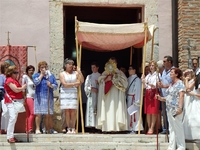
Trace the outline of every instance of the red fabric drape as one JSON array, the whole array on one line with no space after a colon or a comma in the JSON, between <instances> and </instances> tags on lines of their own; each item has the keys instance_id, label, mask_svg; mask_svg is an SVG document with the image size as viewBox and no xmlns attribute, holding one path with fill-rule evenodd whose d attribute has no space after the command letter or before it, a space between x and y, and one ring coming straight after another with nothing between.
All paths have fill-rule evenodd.
<instances>
[{"instance_id":1,"label":"red fabric drape","mask_svg":"<svg viewBox=\"0 0 200 150\"><path fill-rule=\"evenodd\" d=\"M113 51L125 49L135 45L137 47L142 47L144 44L144 31L143 33L125 34L106 34L92 33L78 32L77 37L78 35L78 42L83 44L82 45L82 46L89 49L99 51ZM147 40L148 42L148 37Z\"/></svg>"},{"instance_id":2,"label":"red fabric drape","mask_svg":"<svg viewBox=\"0 0 200 150\"><path fill-rule=\"evenodd\" d=\"M21 84L21 78L24 72L24 69L21 68L25 68L27 65L27 46L14 46L8 45L6 46L0 46L0 64L5 61L10 63L12 65L16 65L18 69L19 72L18 79Z\"/></svg>"}]
</instances>

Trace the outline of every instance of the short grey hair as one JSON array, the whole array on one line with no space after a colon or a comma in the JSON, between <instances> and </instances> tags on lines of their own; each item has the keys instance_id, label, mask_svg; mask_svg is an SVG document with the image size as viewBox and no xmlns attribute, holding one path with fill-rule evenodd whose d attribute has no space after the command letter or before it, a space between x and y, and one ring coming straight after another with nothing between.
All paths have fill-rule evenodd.
<instances>
[{"instance_id":1,"label":"short grey hair","mask_svg":"<svg viewBox=\"0 0 200 150\"><path fill-rule=\"evenodd\" d=\"M63 67L64 71L65 69L66 64L73 63L74 65L74 61L72 59L68 58L67 57L64 61Z\"/></svg>"},{"instance_id":2,"label":"short grey hair","mask_svg":"<svg viewBox=\"0 0 200 150\"><path fill-rule=\"evenodd\" d=\"M157 64L159 69L163 67L163 60L159 60L158 62L157 60Z\"/></svg>"}]
</instances>

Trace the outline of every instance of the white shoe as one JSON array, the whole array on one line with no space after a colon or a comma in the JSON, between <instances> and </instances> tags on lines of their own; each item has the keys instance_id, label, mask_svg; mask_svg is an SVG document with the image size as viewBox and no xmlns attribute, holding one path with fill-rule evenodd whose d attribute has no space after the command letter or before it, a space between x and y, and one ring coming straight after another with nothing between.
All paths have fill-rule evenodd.
<instances>
[{"instance_id":1,"label":"white shoe","mask_svg":"<svg viewBox=\"0 0 200 150\"><path fill-rule=\"evenodd\" d=\"M57 134L58 132L53 129L50 129L50 134Z\"/></svg>"},{"instance_id":2,"label":"white shoe","mask_svg":"<svg viewBox=\"0 0 200 150\"><path fill-rule=\"evenodd\" d=\"M46 132L46 129L44 127L42 130L43 134L47 133Z\"/></svg>"},{"instance_id":3,"label":"white shoe","mask_svg":"<svg viewBox=\"0 0 200 150\"><path fill-rule=\"evenodd\" d=\"M72 132L70 133L75 134L76 134L75 128L72 128Z\"/></svg>"},{"instance_id":4,"label":"white shoe","mask_svg":"<svg viewBox=\"0 0 200 150\"><path fill-rule=\"evenodd\" d=\"M72 133L71 128L68 128L67 130L67 134L71 134Z\"/></svg>"},{"instance_id":5,"label":"white shoe","mask_svg":"<svg viewBox=\"0 0 200 150\"><path fill-rule=\"evenodd\" d=\"M135 131L132 130L130 133L131 134L136 134Z\"/></svg>"},{"instance_id":6,"label":"white shoe","mask_svg":"<svg viewBox=\"0 0 200 150\"><path fill-rule=\"evenodd\" d=\"M41 134L40 130L36 130L35 133L36 134Z\"/></svg>"}]
</instances>

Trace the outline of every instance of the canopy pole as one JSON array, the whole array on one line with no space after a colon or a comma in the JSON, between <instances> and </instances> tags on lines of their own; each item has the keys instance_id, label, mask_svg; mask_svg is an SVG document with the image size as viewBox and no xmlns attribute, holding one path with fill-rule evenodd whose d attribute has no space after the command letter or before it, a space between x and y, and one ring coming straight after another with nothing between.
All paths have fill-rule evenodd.
<instances>
[{"instance_id":1,"label":"canopy pole","mask_svg":"<svg viewBox=\"0 0 200 150\"><path fill-rule=\"evenodd\" d=\"M79 117L79 103L80 105L81 121L82 129L82 133L85 133L84 128L83 112L82 105L82 99L81 86L78 87L77 99L78 103L77 108L78 106L77 110L77 114L76 127L76 133L78 133L78 129ZM77 19L77 16L75 16L75 33L76 49L76 53L77 67L80 68L81 68L81 62L82 50L82 46L81 44L79 49L79 47L77 34L79 27Z\"/></svg>"},{"instance_id":2,"label":"canopy pole","mask_svg":"<svg viewBox=\"0 0 200 150\"><path fill-rule=\"evenodd\" d=\"M79 65L79 61L78 50L78 37L77 39L78 25L77 16L75 16L75 35L76 49L76 57L77 65ZM78 127L79 113L79 89L78 87L77 99L78 105L77 104L77 109L76 124L76 133L78 133Z\"/></svg>"},{"instance_id":3,"label":"canopy pole","mask_svg":"<svg viewBox=\"0 0 200 150\"><path fill-rule=\"evenodd\" d=\"M147 38L146 40L148 27L147 23L148 19L144 24L144 28L145 34L144 40L143 55L142 70L142 74L144 74L145 69L146 55L146 48ZM140 129L142 116L142 112L143 100L144 84L142 84L141 87L140 103L140 115L138 129L138 133L140 136Z\"/></svg>"},{"instance_id":4,"label":"canopy pole","mask_svg":"<svg viewBox=\"0 0 200 150\"><path fill-rule=\"evenodd\" d=\"M150 60L153 60L154 48L154 43L155 31L159 28L157 27L155 28L154 28L153 32L152 41L151 54Z\"/></svg>"},{"instance_id":5,"label":"canopy pole","mask_svg":"<svg viewBox=\"0 0 200 150\"><path fill-rule=\"evenodd\" d=\"M82 95L81 86L78 87L79 93L78 91L79 95L80 105L81 121L82 129L82 133L85 133L84 128L84 123L83 114L82 101ZM79 51L80 49L79 56L79 68L81 68L81 64L82 52L82 44L80 44L80 46Z\"/></svg>"},{"instance_id":6,"label":"canopy pole","mask_svg":"<svg viewBox=\"0 0 200 150\"><path fill-rule=\"evenodd\" d=\"M130 50L130 65L132 65L132 57L133 51L133 47L131 45Z\"/></svg>"}]
</instances>

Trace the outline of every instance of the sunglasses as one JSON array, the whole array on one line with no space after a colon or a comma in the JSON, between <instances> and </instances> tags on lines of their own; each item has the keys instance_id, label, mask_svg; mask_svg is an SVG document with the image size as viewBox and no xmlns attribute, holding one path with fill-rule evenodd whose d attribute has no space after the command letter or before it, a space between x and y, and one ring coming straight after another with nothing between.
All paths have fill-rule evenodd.
<instances>
[{"instance_id":1,"label":"sunglasses","mask_svg":"<svg viewBox=\"0 0 200 150\"><path fill-rule=\"evenodd\" d=\"M14 74L16 74L20 73L16 71L14 72L12 73Z\"/></svg>"}]
</instances>

